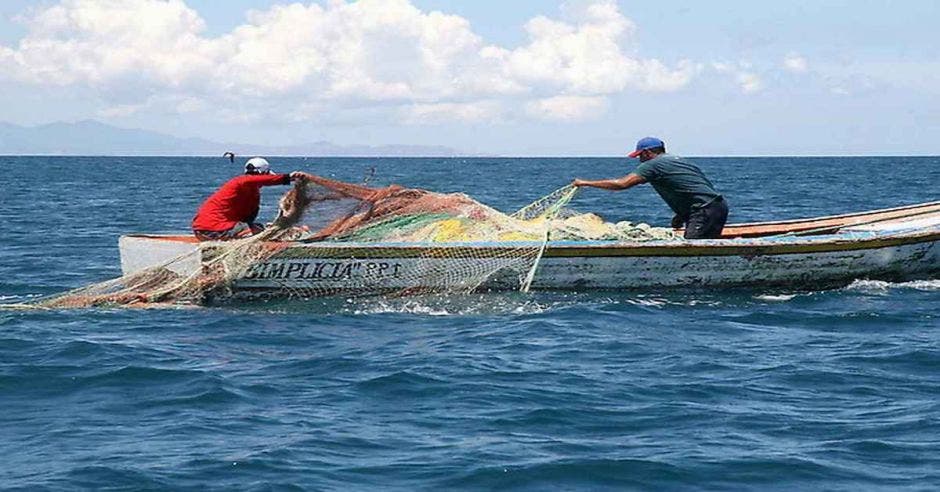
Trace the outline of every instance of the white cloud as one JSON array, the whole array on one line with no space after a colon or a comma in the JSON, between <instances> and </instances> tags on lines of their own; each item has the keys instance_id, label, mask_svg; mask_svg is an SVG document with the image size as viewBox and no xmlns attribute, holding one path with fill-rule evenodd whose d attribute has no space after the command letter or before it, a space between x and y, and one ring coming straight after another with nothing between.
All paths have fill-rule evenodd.
<instances>
[{"instance_id":1,"label":"white cloud","mask_svg":"<svg viewBox=\"0 0 940 492\"><path fill-rule=\"evenodd\" d=\"M742 72L737 75L736 79L743 93L748 94L759 92L763 87L763 83L760 77L756 74L748 72Z\"/></svg>"},{"instance_id":2,"label":"white cloud","mask_svg":"<svg viewBox=\"0 0 940 492\"><path fill-rule=\"evenodd\" d=\"M568 122L589 120L598 118L606 112L609 104L607 98L603 97L569 96L556 96L528 102L526 106L526 112L532 117L543 120Z\"/></svg>"},{"instance_id":3,"label":"white cloud","mask_svg":"<svg viewBox=\"0 0 940 492\"><path fill-rule=\"evenodd\" d=\"M644 60L627 56L621 47L636 29L635 24L620 13L614 1L590 4L580 14L580 23L576 25L553 20L540 16L529 21L525 27L529 37L528 44L505 54L506 67L513 78L532 84L549 86L571 93L586 95L615 93L630 88L653 91L661 90L666 91L676 90L687 84L693 74L692 65L685 61L674 71L655 59Z\"/></svg>"},{"instance_id":4,"label":"white cloud","mask_svg":"<svg viewBox=\"0 0 940 492\"><path fill-rule=\"evenodd\" d=\"M608 93L620 91L640 75L639 62L626 57L621 51L619 41L634 28L633 24L619 13L614 5L606 3L591 6L586 10L583 24L576 26L540 16L529 21L524 27L530 37L528 44L506 54L506 68L513 77L530 83L543 84L581 93Z\"/></svg>"},{"instance_id":5,"label":"white cloud","mask_svg":"<svg viewBox=\"0 0 940 492\"><path fill-rule=\"evenodd\" d=\"M59 4L41 11L27 21L28 33L8 59L13 65L13 73L21 79L39 83L66 85L78 83L106 87L118 83L138 81L170 89L183 87L211 69L220 55L212 43L198 35L206 28L203 20L180 0L159 1L153 0L64 0Z\"/></svg>"},{"instance_id":6,"label":"white cloud","mask_svg":"<svg viewBox=\"0 0 940 492\"><path fill-rule=\"evenodd\" d=\"M97 116L110 119L117 118L121 118L133 115L137 113L147 106L144 104L124 104L122 105L116 105L107 107L102 109L97 112Z\"/></svg>"},{"instance_id":7,"label":"white cloud","mask_svg":"<svg viewBox=\"0 0 940 492\"><path fill-rule=\"evenodd\" d=\"M500 113L502 104L512 108L515 98L536 96L542 99L529 105L529 115L572 121L582 119L578 108L607 106L604 96L625 91L675 91L689 84L701 67L685 60L672 68L659 60L639 58L630 43L637 26L622 14L613 0L592 1L563 21L537 16L523 26L529 38L522 46L511 48L489 44L474 32L465 17L422 11L406 0L331 0L325 5L292 3L249 12L245 23L218 37L207 36L205 21L182 0L63 0L22 17L28 31L15 47L0 47L0 73L26 84L91 87L108 103L101 114L120 118L158 100L175 101L162 108L181 112L204 111L236 101L242 107L263 106L289 120L303 119L302 108L316 108L319 114L348 107L389 106L408 122L441 121L483 121Z\"/></svg>"},{"instance_id":8,"label":"white cloud","mask_svg":"<svg viewBox=\"0 0 940 492\"><path fill-rule=\"evenodd\" d=\"M702 65L693 63L688 60L683 60L678 63L675 70L670 70L658 60L646 60L641 63L641 67L643 72L643 77L639 85L643 90L662 92L669 92L678 90L687 85L692 79L697 74L702 70Z\"/></svg>"},{"instance_id":9,"label":"white cloud","mask_svg":"<svg viewBox=\"0 0 940 492\"><path fill-rule=\"evenodd\" d=\"M363 0L355 3L332 2L326 9L316 4L279 6L251 15L248 23L218 40L231 54L220 66L228 78L223 88L237 93L261 97L299 92L320 99L380 101L435 101L449 97L510 92L522 90L509 81L494 80L494 69L483 61L483 40L473 33L464 18L436 13L425 14L405 0Z\"/></svg>"},{"instance_id":10,"label":"white cloud","mask_svg":"<svg viewBox=\"0 0 940 492\"><path fill-rule=\"evenodd\" d=\"M494 101L481 101L470 103L446 103L416 104L404 108L402 116L404 121L411 124L429 124L453 121L472 123L486 122L495 120L501 113L500 105Z\"/></svg>"},{"instance_id":11,"label":"white cloud","mask_svg":"<svg viewBox=\"0 0 940 492\"><path fill-rule=\"evenodd\" d=\"M796 73L804 73L808 71L808 63L806 59L795 53L790 53L783 59L783 67L787 70Z\"/></svg>"},{"instance_id":12,"label":"white cloud","mask_svg":"<svg viewBox=\"0 0 940 492\"><path fill-rule=\"evenodd\" d=\"M714 62L710 64L712 69L719 73L727 73L733 70L734 68L732 64L725 62Z\"/></svg>"},{"instance_id":13,"label":"white cloud","mask_svg":"<svg viewBox=\"0 0 940 492\"><path fill-rule=\"evenodd\" d=\"M729 74L733 76L733 79L743 94L750 94L758 92L762 90L764 85L760 76L751 70L751 64L743 61L738 63L724 62L712 62L709 68L720 74Z\"/></svg>"},{"instance_id":14,"label":"white cloud","mask_svg":"<svg viewBox=\"0 0 940 492\"><path fill-rule=\"evenodd\" d=\"M0 45L0 67L8 67L12 66L15 61L15 51L5 46Z\"/></svg>"},{"instance_id":15,"label":"white cloud","mask_svg":"<svg viewBox=\"0 0 940 492\"><path fill-rule=\"evenodd\" d=\"M108 119L119 119L141 114L158 112L163 113L170 113L182 115L210 111L217 113L224 112L224 108L212 108L206 100L188 96L166 95L154 95L138 103L122 104L113 104L100 109L95 113L97 117Z\"/></svg>"}]
</instances>

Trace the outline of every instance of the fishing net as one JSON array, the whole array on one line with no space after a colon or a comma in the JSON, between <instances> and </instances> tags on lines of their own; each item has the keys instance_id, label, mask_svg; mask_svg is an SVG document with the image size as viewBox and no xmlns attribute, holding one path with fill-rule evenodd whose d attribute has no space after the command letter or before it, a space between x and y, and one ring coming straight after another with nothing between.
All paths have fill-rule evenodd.
<instances>
[{"instance_id":1,"label":"fishing net","mask_svg":"<svg viewBox=\"0 0 940 492\"><path fill-rule=\"evenodd\" d=\"M444 292L469 292L481 288L528 290L546 248L553 241L586 240L633 241L676 238L672 231L624 222L612 224L593 214L579 214L566 207L578 189L569 186L558 190L509 215L460 194L444 194L396 186L374 188L308 175L281 198L278 216L268 228L255 236L231 241L195 243L189 252L121 277L47 298L37 303L41 307L63 308L107 305L149 307L169 304L204 305L245 297L269 297L308 298L335 295L359 296L380 295L396 296Z\"/></svg>"}]
</instances>

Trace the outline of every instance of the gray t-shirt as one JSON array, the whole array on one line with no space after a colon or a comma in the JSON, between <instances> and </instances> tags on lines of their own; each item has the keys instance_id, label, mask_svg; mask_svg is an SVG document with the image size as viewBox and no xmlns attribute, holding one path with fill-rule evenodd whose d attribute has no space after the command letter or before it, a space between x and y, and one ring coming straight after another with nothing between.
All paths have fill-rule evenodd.
<instances>
[{"instance_id":1,"label":"gray t-shirt","mask_svg":"<svg viewBox=\"0 0 940 492\"><path fill-rule=\"evenodd\" d=\"M677 156L665 154L660 155L638 165L634 173L643 178L652 185L657 192L675 213L687 219L693 208L702 207L721 195L717 192L712 184L697 166Z\"/></svg>"}]
</instances>

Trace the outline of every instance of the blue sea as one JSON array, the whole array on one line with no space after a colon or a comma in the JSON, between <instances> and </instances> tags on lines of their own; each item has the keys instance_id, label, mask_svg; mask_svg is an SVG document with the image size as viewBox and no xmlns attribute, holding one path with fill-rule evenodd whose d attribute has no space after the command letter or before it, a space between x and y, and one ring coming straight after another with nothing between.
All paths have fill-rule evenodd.
<instances>
[{"instance_id":1,"label":"blue sea","mask_svg":"<svg viewBox=\"0 0 940 492\"><path fill-rule=\"evenodd\" d=\"M844 288L828 291L730 290L473 294L440 298L332 300L153 310L0 311L0 488L30 490L792 490L938 490L940 481L940 278L894 284L861 279ZM0 157L4 178L0 187L0 303L16 303L120 275L117 238L126 233L185 231L200 201L241 168L219 158L59 157ZM731 222L809 217L940 200L940 157L853 157L849 158L701 158L695 160L731 202ZM301 170L359 183L374 169L372 183L464 192L499 209L511 211L577 178L623 176L634 164L624 158L461 159L271 158L276 171ZM621 192L585 191L572 204L610 219L667 225L672 215L649 186ZM271 217L282 187L265 190L263 215Z\"/></svg>"}]
</instances>

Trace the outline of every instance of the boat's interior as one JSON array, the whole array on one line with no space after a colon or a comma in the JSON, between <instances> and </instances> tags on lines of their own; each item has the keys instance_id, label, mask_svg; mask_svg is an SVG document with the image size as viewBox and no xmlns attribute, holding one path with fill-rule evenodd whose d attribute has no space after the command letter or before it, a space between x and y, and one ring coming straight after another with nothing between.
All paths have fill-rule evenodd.
<instances>
[{"instance_id":1,"label":"boat's interior","mask_svg":"<svg viewBox=\"0 0 940 492\"><path fill-rule=\"evenodd\" d=\"M785 235L813 235L832 234L843 228L879 223L889 223L940 215L940 201L843 215L781 221L731 224L724 228L722 238L753 238ZM199 241L190 235L134 235L138 237L150 237L179 242L194 243Z\"/></svg>"},{"instance_id":2,"label":"boat's interior","mask_svg":"<svg viewBox=\"0 0 940 492\"><path fill-rule=\"evenodd\" d=\"M722 238L737 238L742 237L749 238L775 236L784 234L795 235L811 235L831 234L843 228L879 223L888 223L921 218L940 213L940 201L921 204L842 215L804 219L770 222L732 224L726 225L722 232Z\"/></svg>"}]
</instances>

